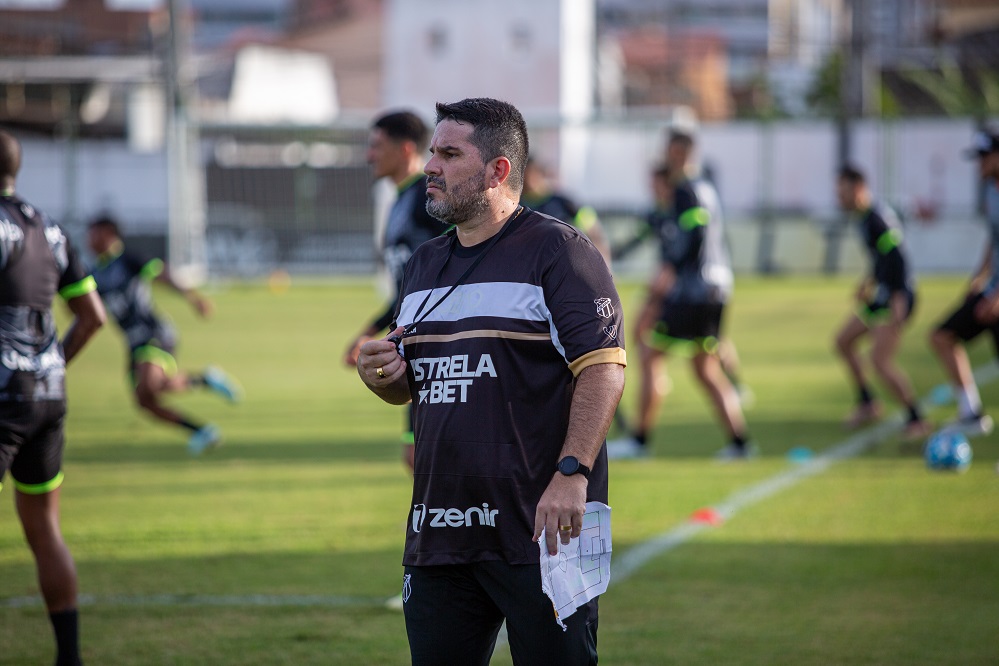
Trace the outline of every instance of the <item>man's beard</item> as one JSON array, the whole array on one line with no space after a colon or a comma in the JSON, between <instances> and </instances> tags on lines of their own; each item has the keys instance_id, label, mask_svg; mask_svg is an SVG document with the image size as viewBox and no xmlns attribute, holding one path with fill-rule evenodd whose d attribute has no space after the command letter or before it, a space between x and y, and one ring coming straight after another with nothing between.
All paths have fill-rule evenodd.
<instances>
[{"instance_id":1,"label":"man's beard","mask_svg":"<svg viewBox=\"0 0 999 666\"><path fill-rule=\"evenodd\" d=\"M485 167L479 172L450 189L450 196L445 196L449 191L443 179L428 176L428 184L433 184L442 190L432 198L428 196L426 204L426 211L432 216L445 223L458 225L473 218L488 209L489 204L485 194L486 189L480 186L485 174Z\"/></svg>"}]
</instances>

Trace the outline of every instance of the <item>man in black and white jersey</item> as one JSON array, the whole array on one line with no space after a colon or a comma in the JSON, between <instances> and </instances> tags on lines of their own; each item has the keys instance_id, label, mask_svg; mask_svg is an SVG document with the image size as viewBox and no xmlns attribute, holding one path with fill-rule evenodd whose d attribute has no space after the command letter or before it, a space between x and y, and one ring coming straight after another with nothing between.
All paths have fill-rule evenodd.
<instances>
[{"instance_id":1,"label":"man in black and white jersey","mask_svg":"<svg viewBox=\"0 0 999 666\"><path fill-rule=\"evenodd\" d=\"M87 275L62 229L41 212L15 195L15 181L21 162L21 147L13 136L0 130L0 482L9 469L13 481L17 511L36 562L39 583L56 637L57 665L80 664L77 610L77 579L74 562L59 529L59 497L63 476L61 465L64 443L64 423L66 411L65 368L106 320L92 277ZM65 300L75 319L60 342L51 306L57 293Z\"/></svg>"},{"instance_id":2,"label":"man in black and white jersey","mask_svg":"<svg viewBox=\"0 0 999 666\"><path fill-rule=\"evenodd\" d=\"M643 382L636 431L633 438L614 441L607 446L611 458L645 456L649 432L655 421L656 410L663 393L659 379L659 366L666 354L682 354L690 357L696 377L704 388L721 420L728 442L717 454L722 459L744 459L753 452L737 392L724 372L719 351L724 310L732 289L733 277L715 190L702 180L690 177L686 171L669 168L668 206L671 212L660 221L660 265L650 282L638 322L640 329L646 332L641 342Z\"/></svg>"},{"instance_id":3,"label":"man in black and white jersey","mask_svg":"<svg viewBox=\"0 0 999 666\"><path fill-rule=\"evenodd\" d=\"M409 110L384 114L373 123L369 136L367 158L376 179L389 178L396 187L397 195L389 213L382 243L382 259L394 285L392 298L369 324L350 342L344 357L344 363L350 366L355 365L362 344L387 330L395 315L405 268L414 251L424 242L440 235L447 229L447 225L430 215L426 209L426 177L423 172L424 155L429 139L429 130L419 116ZM412 411L407 408L406 425L403 436L405 462L411 471L413 467L413 444Z\"/></svg>"},{"instance_id":4,"label":"man in black and white jersey","mask_svg":"<svg viewBox=\"0 0 999 666\"><path fill-rule=\"evenodd\" d=\"M93 272L99 294L124 335L128 350L128 362L134 395L139 406L156 419L189 431L188 452L196 456L219 445L222 439L221 431L214 424L202 422L166 404L164 400L167 394L185 392L193 388L207 388L231 402L240 401L241 390L234 380L216 366L209 366L199 373L185 371L179 367L175 355L176 336L173 326L154 309L151 284L155 281L162 283L181 295L201 317L208 318L214 310L211 302L196 290L181 285L173 277L166 263L160 258L142 255L126 248L117 221L108 215L100 215L88 227L88 244L97 257Z\"/></svg>"},{"instance_id":5,"label":"man in black and white jersey","mask_svg":"<svg viewBox=\"0 0 999 666\"><path fill-rule=\"evenodd\" d=\"M623 389L625 357L621 306L607 266L590 241L577 229L518 205L528 151L526 124L514 106L491 99L471 99L437 106L438 120L428 164L428 211L456 229L419 247L407 268L395 330L388 339L366 342L356 365L362 381L383 400L395 404L414 403L417 464L405 552L404 611L414 664L487 664L505 617L514 664L596 664L597 598L566 619L566 633L557 625L551 602L541 591L538 540L544 529L548 553L579 534L586 502L607 500L607 466L604 439Z\"/></svg>"},{"instance_id":6,"label":"man in black and white jersey","mask_svg":"<svg viewBox=\"0 0 999 666\"><path fill-rule=\"evenodd\" d=\"M907 420L903 434L905 439L915 440L930 433L932 426L923 416L909 378L895 362L905 325L915 306L915 282L905 248L901 223L889 207L874 202L864 174L855 166L845 165L838 171L837 196L841 208L854 216L862 241L870 259L870 272L862 279L855 292L857 310L849 316L836 335L835 341L836 349L846 365L857 393L857 406L844 424L849 428L857 428L880 417L881 409L872 392L858 349L861 340L869 335L871 339L870 360L875 372L902 406L907 409Z\"/></svg>"}]
</instances>

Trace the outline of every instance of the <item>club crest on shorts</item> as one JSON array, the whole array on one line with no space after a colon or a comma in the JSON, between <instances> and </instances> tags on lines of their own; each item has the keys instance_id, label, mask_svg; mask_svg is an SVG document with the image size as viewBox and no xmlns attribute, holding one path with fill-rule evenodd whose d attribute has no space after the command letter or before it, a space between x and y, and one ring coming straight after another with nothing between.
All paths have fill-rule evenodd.
<instances>
[{"instance_id":1,"label":"club crest on shorts","mask_svg":"<svg viewBox=\"0 0 999 666\"><path fill-rule=\"evenodd\" d=\"M613 316L615 312L610 298L603 297L593 300L597 307L597 314L603 318L609 318Z\"/></svg>"},{"instance_id":2,"label":"club crest on shorts","mask_svg":"<svg viewBox=\"0 0 999 666\"><path fill-rule=\"evenodd\" d=\"M411 580L411 574L405 574L404 577L402 589L402 597L403 603L407 603L412 593Z\"/></svg>"}]
</instances>

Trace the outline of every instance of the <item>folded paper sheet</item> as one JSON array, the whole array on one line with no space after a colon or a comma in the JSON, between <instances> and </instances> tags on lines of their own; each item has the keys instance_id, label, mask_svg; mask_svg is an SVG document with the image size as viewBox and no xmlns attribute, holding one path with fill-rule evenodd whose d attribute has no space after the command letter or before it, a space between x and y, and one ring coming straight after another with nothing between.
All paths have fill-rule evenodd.
<instances>
[{"instance_id":1,"label":"folded paper sheet","mask_svg":"<svg viewBox=\"0 0 999 666\"><path fill-rule=\"evenodd\" d=\"M539 540L542 589L552 601L557 622L565 630L563 620L573 614L577 608L606 590L610 579L610 565L612 548L611 535L610 507L600 502L587 502L580 535L564 546L559 539L557 555L548 555L544 530Z\"/></svg>"}]
</instances>

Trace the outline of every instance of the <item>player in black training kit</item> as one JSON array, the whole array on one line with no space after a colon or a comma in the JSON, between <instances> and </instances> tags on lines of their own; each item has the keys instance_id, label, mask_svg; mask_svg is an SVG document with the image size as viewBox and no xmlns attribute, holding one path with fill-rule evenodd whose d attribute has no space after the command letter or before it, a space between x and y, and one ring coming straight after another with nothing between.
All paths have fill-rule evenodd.
<instances>
[{"instance_id":1,"label":"player in black training kit","mask_svg":"<svg viewBox=\"0 0 999 666\"><path fill-rule=\"evenodd\" d=\"M104 310L96 294L93 278L87 275L62 229L13 192L21 158L20 145L13 136L0 130L0 483L8 469L13 477L17 512L36 562L39 583L56 637L58 666L80 664L77 603L77 578L74 563L59 528L59 501L66 407L65 368L106 320ZM75 318L61 342L58 338L51 305L57 292L67 303Z\"/></svg>"},{"instance_id":2,"label":"player in black training kit","mask_svg":"<svg viewBox=\"0 0 999 666\"><path fill-rule=\"evenodd\" d=\"M609 270L592 243L579 230L518 205L528 146L527 128L520 113L508 104L485 98L440 105L428 166L428 210L456 229L419 247L407 268L396 327L388 338L363 344L357 366L359 377L380 398L394 404L414 403L417 465L405 551L404 611L413 664L488 664L500 628L505 618L514 664L596 664L597 597L566 618L563 632L541 587L538 539L550 554L580 534L586 501L607 501L607 468L604 440L623 388L625 358L621 307Z\"/></svg>"},{"instance_id":3,"label":"player in black training kit","mask_svg":"<svg viewBox=\"0 0 999 666\"><path fill-rule=\"evenodd\" d=\"M923 418L908 377L893 361L899 347L905 322L909 319L915 304L914 281L904 249L901 224L891 209L873 202L865 177L857 168L848 165L840 168L837 184L837 195L842 209L856 215L860 235L871 260L871 273L862 280L856 291L858 311L850 316L835 337L836 349L846 364L857 391L858 405L844 424L849 428L856 428L879 418L881 410L870 389L857 347L861 339L868 334L872 337L871 363L878 375L908 412L908 419L903 435L906 439L917 439L930 433L933 427Z\"/></svg>"},{"instance_id":4,"label":"player in black training kit","mask_svg":"<svg viewBox=\"0 0 999 666\"><path fill-rule=\"evenodd\" d=\"M200 316L207 317L212 313L212 304L195 290L184 288L174 281L165 263L159 258L145 257L126 250L117 221L107 216L100 216L89 225L88 234L89 247L97 256L93 274L100 294L106 306L125 336L128 347L128 362L136 400L140 407L159 420L179 426L191 432L187 447L191 455L197 455L220 444L222 439L221 431L214 425L199 422L162 403L163 394L183 392L195 387L205 387L234 403L240 399L241 391L237 384L219 368L210 365L199 375L179 369L174 353L177 338L172 327L154 310L151 289L154 280L165 284L184 296Z\"/></svg>"},{"instance_id":5,"label":"player in black training kit","mask_svg":"<svg viewBox=\"0 0 999 666\"><path fill-rule=\"evenodd\" d=\"M352 340L343 358L348 366L354 366L363 343L386 331L392 322L398 307L399 294L405 269L414 251L423 243L442 234L448 226L426 212L426 177L423 172L423 155L429 140L429 130L419 116L409 111L401 111L384 114L373 123L369 136L367 158L376 179L388 177L397 188L397 196L388 215L382 246L383 261L395 287L392 298L369 325ZM411 408L407 408L406 425L403 436L404 448L404 460L411 472L413 468L413 429Z\"/></svg>"},{"instance_id":6,"label":"player in black training kit","mask_svg":"<svg viewBox=\"0 0 999 666\"><path fill-rule=\"evenodd\" d=\"M721 459L745 459L753 453L738 394L724 371L719 353L723 313L734 283L717 196L714 188L701 179L688 177L685 171L667 171L670 187L660 195L669 212L657 220L660 232L660 267L650 282L646 299L637 323L639 330L647 332L640 344L643 365L639 412L636 430L631 437L608 442L608 453L611 459L646 456L650 430L655 422L657 408L664 394L659 368L665 354L679 352L690 357L696 378L703 386L720 418L730 443L717 453Z\"/></svg>"},{"instance_id":7,"label":"player in black training kit","mask_svg":"<svg viewBox=\"0 0 999 666\"><path fill-rule=\"evenodd\" d=\"M554 189L546 169L534 157L528 159L524 177L524 190L521 197L522 204L536 211L572 225L584 233L599 251L609 266L612 262L608 240L595 210L589 206L580 206L566 195Z\"/></svg>"}]
</instances>

